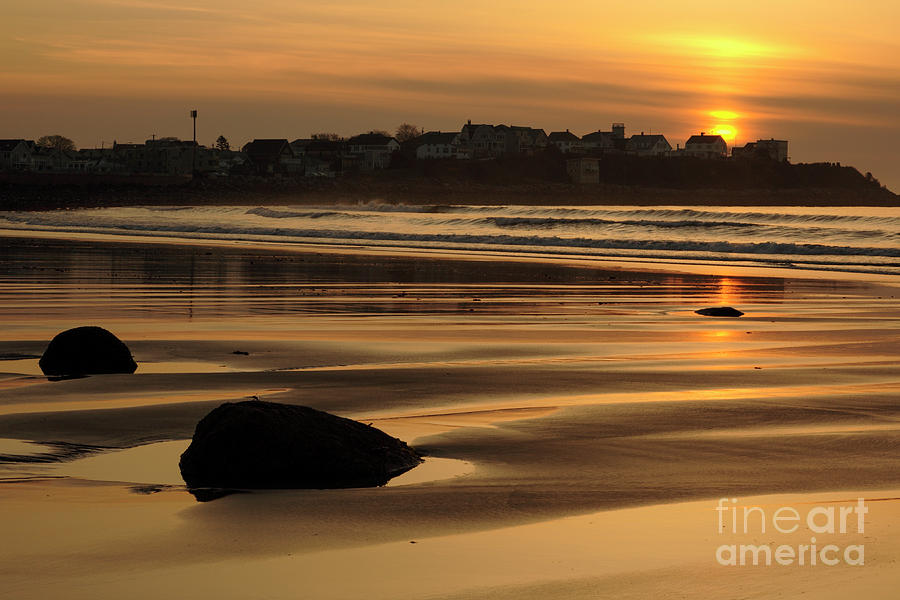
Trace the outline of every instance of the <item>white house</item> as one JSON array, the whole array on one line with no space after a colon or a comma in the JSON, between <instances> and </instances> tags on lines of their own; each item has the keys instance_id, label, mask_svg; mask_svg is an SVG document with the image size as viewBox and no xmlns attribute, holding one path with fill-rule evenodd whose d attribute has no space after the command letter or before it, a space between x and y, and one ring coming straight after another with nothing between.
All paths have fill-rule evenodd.
<instances>
[{"instance_id":1,"label":"white house","mask_svg":"<svg viewBox=\"0 0 900 600\"><path fill-rule=\"evenodd\" d=\"M500 156L506 151L506 134L502 132L496 132L494 126L490 124L473 124L470 120L461 128L459 142L461 152L471 158L483 158Z\"/></svg>"},{"instance_id":2,"label":"white house","mask_svg":"<svg viewBox=\"0 0 900 600\"><path fill-rule=\"evenodd\" d=\"M619 150L624 150L625 144L625 127L624 123L613 123L611 127L611 131L604 131L600 130L582 136L582 147L586 150L598 150L602 151Z\"/></svg>"},{"instance_id":3,"label":"white house","mask_svg":"<svg viewBox=\"0 0 900 600\"><path fill-rule=\"evenodd\" d=\"M548 137L548 143L557 147L562 153L574 153L581 152L583 148L581 142L581 138L572 133L568 129L564 132L552 132Z\"/></svg>"},{"instance_id":4,"label":"white house","mask_svg":"<svg viewBox=\"0 0 900 600\"><path fill-rule=\"evenodd\" d=\"M360 159L360 167L365 170L386 169L390 164L392 155L400 149L400 144L395 138L377 133L372 132L351 137L347 142L350 153L358 155Z\"/></svg>"},{"instance_id":5,"label":"white house","mask_svg":"<svg viewBox=\"0 0 900 600\"><path fill-rule=\"evenodd\" d=\"M625 149L627 153L639 156L664 156L673 150L671 146L663 135L655 134L645 135L642 131L640 135L634 135L629 138L626 143Z\"/></svg>"},{"instance_id":6,"label":"white house","mask_svg":"<svg viewBox=\"0 0 900 600\"><path fill-rule=\"evenodd\" d=\"M735 158L760 158L772 160L778 162L784 162L788 160L788 141L771 139L767 140L761 139L754 142L747 143L742 147L732 147L732 155Z\"/></svg>"},{"instance_id":7,"label":"white house","mask_svg":"<svg viewBox=\"0 0 900 600\"><path fill-rule=\"evenodd\" d=\"M2 139L0 142L0 170L30 170L32 162L32 152L35 146L34 142L30 140L18 139Z\"/></svg>"},{"instance_id":8,"label":"white house","mask_svg":"<svg viewBox=\"0 0 900 600\"><path fill-rule=\"evenodd\" d=\"M413 141L415 148L417 159L429 159L454 158L459 158L459 145L460 133L452 132L429 132L420 136Z\"/></svg>"},{"instance_id":9,"label":"white house","mask_svg":"<svg viewBox=\"0 0 900 600\"><path fill-rule=\"evenodd\" d=\"M719 135L707 135L704 131L699 135L694 135L689 138L685 144L683 154L689 156L694 156L700 158L724 158L727 153L727 145L723 138Z\"/></svg>"}]
</instances>

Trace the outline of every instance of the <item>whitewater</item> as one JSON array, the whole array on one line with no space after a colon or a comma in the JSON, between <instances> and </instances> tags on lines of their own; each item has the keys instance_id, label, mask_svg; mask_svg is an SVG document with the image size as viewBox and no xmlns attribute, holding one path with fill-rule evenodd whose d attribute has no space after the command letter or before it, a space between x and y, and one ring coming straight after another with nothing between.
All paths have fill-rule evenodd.
<instances>
[{"instance_id":1,"label":"whitewater","mask_svg":"<svg viewBox=\"0 0 900 600\"><path fill-rule=\"evenodd\" d=\"M0 212L0 230L78 233L299 244L320 244L402 248L440 249L490 254L555 255L648 262L701 262L900 275L900 211L895 208L853 207L757 207L495 206L414 205L369 203L322 206L123 207L45 211Z\"/></svg>"}]
</instances>

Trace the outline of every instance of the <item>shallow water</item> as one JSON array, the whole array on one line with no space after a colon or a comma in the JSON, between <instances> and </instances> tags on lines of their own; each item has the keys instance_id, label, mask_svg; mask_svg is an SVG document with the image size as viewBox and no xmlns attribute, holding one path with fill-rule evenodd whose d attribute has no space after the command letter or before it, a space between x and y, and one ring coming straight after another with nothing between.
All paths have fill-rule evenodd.
<instances>
[{"instance_id":1,"label":"shallow water","mask_svg":"<svg viewBox=\"0 0 900 600\"><path fill-rule=\"evenodd\" d=\"M72 326L98 323L122 337L146 371L53 382L20 372L29 359L2 361L0 437L121 447L57 465L0 465L0 511L7 546L0 562L0 592L12 597L120 596L126 588L142 598L208 594L212 584L220 597L296 597L298 591L322 590L321 597L354 598L361 580L370 597L444 596L466 598L628 597L621 592L635 583L638 597L665 597L661 590L729 597L725 591L755 586L763 597L800 595L795 579L742 576L721 578L706 555L681 554L675 546L636 548L628 540L674 544L684 530L684 511L596 513L606 509L773 492L897 487L900 312L889 277L802 280L783 277L787 270L752 273L710 267L709 272L635 271L607 264L547 260L488 260L485 256L423 257L255 247L189 246L0 238L0 356L39 355L52 335ZM200 505L181 489L176 460L198 421L216 405L253 396L311 406L369 423L424 450L430 459L384 488L285 491L233 495ZM702 317L693 310L727 303L747 313L739 319ZM828 571L828 589L848 590L854 573ZM698 529L690 539L705 553L710 535ZM893 546L872 555L887 564L898 556ZM694 524L715 512L705 503L690 518ZM607 516L569 522L559 519L573 514ZM349 568L365 574L362 580L343 577Z\"/></svg>"},{"instance_id":2,"label":"shallow water","mask_svg":"<svg viewBox=\"0 0 900 600\"><path fill-rule=\"evenodd\" d=\"M171 486L185 486L178 465L180 456L190 444L190 440L175 440L144 445L121 450L114 449L105 451L72 461L60 463L45 471L49 476L61 476L95 481L137 484L153 484ZM442 458L426 458L422 464L390 480L386 485L391 487L418 484L460 477L474 471L474 466L466 461ZM29 453L37 453L40 446L15 440L0 440L0 454L20 449Z\"/></svg>"}]
</instances>

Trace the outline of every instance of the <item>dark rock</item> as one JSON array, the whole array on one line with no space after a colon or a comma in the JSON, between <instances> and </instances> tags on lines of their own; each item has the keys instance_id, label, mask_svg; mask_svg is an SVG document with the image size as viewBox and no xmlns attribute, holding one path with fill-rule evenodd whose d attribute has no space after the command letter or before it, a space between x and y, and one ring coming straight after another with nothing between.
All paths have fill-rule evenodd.
<instances>
[{"instance_id":1,"label":"dark rock","mask_svg":"<svg viewBox=\"0 0 900 600\"><path fill-rule=\"evenodd\" d=\"M190 488L332 488L377 486L421 463L419 455L404 443L371 426L307 407L252 400L235 403L226 403L213 410L198 423L191 444L182 455L179 464L183 478Z\"/></svg>"},{"instance_id":2,"label":"dark rock","mask_svg":"<svg viewBox=\"0 0 900 600\"><path fill-rule=\"evenodd\" d=\"M744 313L732 307L725 307L712 307L696 310L695 313L706 316L725 317L741 317Z\"/></svg>"},{"instance_id":3,"label":"dark rock","mask_svg":"<svg viewBox=\"0 0 900 600\"><path fill-rule=\"evenodd\" d=\"M71 329L60 333L52 339L39 362L39 366L45 375L54 376L75 376L91 374L132 373L136 370L137 366L128 347L112 333L100 327L90 326Z\"/></svg>"}]
</instances>

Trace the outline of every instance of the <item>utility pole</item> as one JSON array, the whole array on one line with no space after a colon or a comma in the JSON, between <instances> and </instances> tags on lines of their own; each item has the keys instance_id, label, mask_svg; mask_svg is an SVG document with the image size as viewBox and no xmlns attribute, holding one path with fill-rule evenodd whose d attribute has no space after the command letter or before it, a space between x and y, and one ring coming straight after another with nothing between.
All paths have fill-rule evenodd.
<instances>
[{"instance_id":1,"label":"utility pole","mask_svg":"<svg viewBox=\"0 0 900 600\"><path fill-rule=\"evenodd\" d=\"M197 169L197 145L196 126L196 122L198 114L198 111L195 109L190 111L190 115L192 119L193 123L193 135L192 158L192 177L196 177Z\"/></svg>"}]
</instances>

